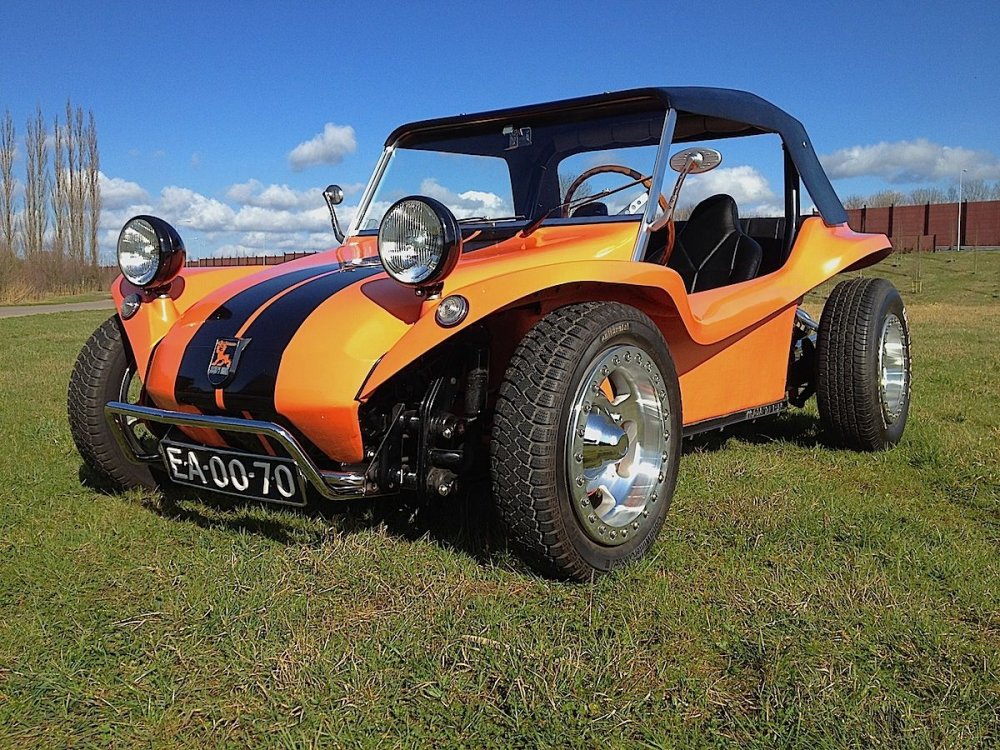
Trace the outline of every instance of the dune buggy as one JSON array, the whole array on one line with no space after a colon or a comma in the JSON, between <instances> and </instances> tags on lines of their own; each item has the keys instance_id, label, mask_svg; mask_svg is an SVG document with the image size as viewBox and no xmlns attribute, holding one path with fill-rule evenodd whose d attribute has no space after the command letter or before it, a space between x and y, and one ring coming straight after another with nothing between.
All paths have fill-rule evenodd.
<instances>
[{"instance_id":1,"label":"dune buggy","mask_svg":"<svg viewBox=\"0 0 1000 750\"><path fill-rule=\"evenodd\" d=\"M677 480L682 437L778 413L815 395L824 427L833 442L861 450L885 449L901 439L910 399L910 339L902 300L889 281L868 277L844 281L834 288L818 323L799 307L805 293L837 274L875 264L892 250L886 236L854 232L800 122L751 93L710 88L649 88L407 124L391 134L345 233L335 212L344 195L335 185L327 189L337 248L274 267L184 268L185 248L176 231L159 217L137 216L124 225L117 249L122 274L112 285L117 314L99 328L80 353L69 387L69 419L76 445L88 467L119 487L177 484L289 505L388 495L450 496L476 476L489 475L496 506L514 544L540 571L585 580L643 556L661 529ZM739 213L754 172L719 166L729 146L766 136L779 142L778 190L771 205ZM802 216L803 195L813 206Z\"/></svg>"}]
</instances>

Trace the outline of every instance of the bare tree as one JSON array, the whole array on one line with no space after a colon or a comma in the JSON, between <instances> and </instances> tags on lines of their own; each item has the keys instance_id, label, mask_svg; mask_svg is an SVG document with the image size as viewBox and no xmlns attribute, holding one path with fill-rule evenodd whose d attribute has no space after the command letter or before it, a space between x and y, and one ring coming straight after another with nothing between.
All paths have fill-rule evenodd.
<instances>
[{"instance_id":1,"label":"bare tree","mask_svg":"<svg viewBox=\"0 0 1000 750\"><path fill-rule=\"evenodd\" d=\"M867 204L870 207L885 207L904 204L906 202L906 198L901 192L889 189L886 189L875 193L869 196Z\"/></svg>"},{"instance_id":2,"label":"bare tree","mask_svg":"<svg viewBox=\"0 0 1000 750\"><path fill-rule=\"evenodd\" d=\"M68 255L75 264L81 260L82 253L78 252L78 243L81 237L81 232L78 226L78 218L83 215L77 203L77 197L79 190L80 175L77 166L79 144L74 127L74 112L71 102L67 99L65 112L66 178L65 187L66 191L67 221L66 234Z\"/></svg>"},{"instance_id":3,"label":"bare tree","mask_svg":"<svg viewBox=\"0 0 1000 750\"><path fill-rule=\"evenodd\" d=\"M65 157L67 129L61 126L57 115L53 127L53 169L54 177L51 198L54 227L53 252L60 261L65 257L68 243L68 181L69 177Z\"/></svg>"},{"instance_id":4,"label":"bare tree","mask_svg":"<svg viewBox=\"0 0 1000 750\"><path fill-rule=\"evenodd\" d=\"M945 191L939 188L918 188L911 191L909 195L909 200L915 205L944 203L948 199Z\"/></svg>"},{"instance_id":5,"label":"bare tree","mask_svg":"<svg viewBox=\"0 0 1000 750\"><path fill-rule=\"evenodd\" d=\"M14 193L16 185L13 169L13 165L16 146L16 137L13 119L8 109L5 113L3 121L0 125L0 262L5 270L9 265L16 251L15 240L16 231L14 205Z\"/></svg>"},{"instance_id":6,"label":"bare tree","mask_svg":"<svg viewBox=\"0 0 1000 750\"><path fill-rule=\"evenodd\" d=\"M962 197L963 201L974 202L989 200L992 194L992 189L989 183L981 179L970 179L963 184Z\"/></svg>"},{"instance_id":7,"label":"bare tree","mask_svg":"<svg viewBox=\"0 0 1000 750\"><path fill-rule=\"evenodd\" d=\"M867 205L867 198L856 194L846 197L843 201L844 208L849 209L859 209Z\"/></svg>"},{"instance_id":8,"label":"bare tree","mask_svg":"<svg viewBox=\"0 0 1000 750\"><path fill-rule=\"evenodd\" d=\"M87 207L89 214L89 261L92 268L96 270L99 264L99 226L102 204L99 179L100 161L95 119L92 109L89 116L84 138L87 154L86 165Z\"/></svg>"},{"instance_id":9,"label":"bare tree","mask_svg":"<svg viewBox=\"0 0 1000 750\"><path fill-rule=\"evenodd\" d=\"M48 154L44 116L39 105L34 118L28 120L25 139L26 155L26 174L23 221L25 254L29 258L37 256L43 249L44 237L48 224L48 194L49 188L48 165Z\"/></svg>"}]
</instances>

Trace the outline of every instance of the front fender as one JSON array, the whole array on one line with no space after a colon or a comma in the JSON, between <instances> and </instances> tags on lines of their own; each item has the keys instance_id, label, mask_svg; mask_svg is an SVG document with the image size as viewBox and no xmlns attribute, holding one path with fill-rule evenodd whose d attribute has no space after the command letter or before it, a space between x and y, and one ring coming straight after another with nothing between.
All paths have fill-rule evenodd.
<instances>
[{"instance_id":1,"label":"front fender","mask_svg":"<svg viewBox=\"0 0 1000 750\"><path fill-rule=\"evenodd\" d=\"M441 328L433 313L439 301L427 301L413 325L380 360L359 393L359 400L366 400L374 391L415 359L462 330L481 321L500 310L515 306L524 299L563 285L587 283L632 288L653 304L673 307L694 343L706 346L716 344L798 302L810 290L843 271L866 264L866 259L880 259L891 246L885 235L854 233L846 224L828 228L819 218L810 217L804 222L788 260L778 271L749 281L688 295L680 276L673 270L657 264L620 260L570 260L506 273L447 290L447 294L462 294L469 302L469 314L461 324L452 328Z\"/></svg>"},{"instance_id":2,"label":"front fender","mask_svg":"<svg viewBox=\"0 0 1000 750\"><path fill-rule=\"evenodd\" d=\"M138 294L142 302L135 315L122 323L136 362L139 377L145 383L152 350L186 311L213 291L234 281L260 272L265 266L233 266L214 268L186 268L174 279L166 290L152 294L132 284L121 275L113 281L111 291L116 309L120 309L122 300L132 294Z\"/></svg>"}]
</instances>

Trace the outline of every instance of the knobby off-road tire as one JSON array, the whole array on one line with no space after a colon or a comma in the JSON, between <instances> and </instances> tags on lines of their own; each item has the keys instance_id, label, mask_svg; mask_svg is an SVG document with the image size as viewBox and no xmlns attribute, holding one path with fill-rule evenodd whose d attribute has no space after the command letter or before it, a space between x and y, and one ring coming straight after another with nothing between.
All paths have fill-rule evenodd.
<instances>
[{"instance_id":1,"label":"knobby off-road tire","mask_svg":"<svg viewBox=\"0 0 1000 750\"><path fill-rule=\"evenodd\" d=\"M822 422L833 443L854 449L870 451L887 449L898 443L903 433L908 414L911 385L910 339L904 304L898 292L888 280L874 278L860 278L838 283L827 301L822 314L817 339L817 401Z\"/></svg>"},{"instance_id":2,"label":"knobby off-road tire","mask_svg":"<svg viewBox=\"0 0 1000 750\"><path fill-rule=\"evenodd\" d=\"M585 581L642 557L661 530L676 484L681 445L681 405L676 370L661 333L644 313L622 304L595 302L564 307L545 316L526 334L510 361L497 401L491 444L491 474L495 500L511 541L530 564L546 575Z\"/></svg>"},{"instance_id":3,"label":"knobby off-road tire","mask_svg":"<svg viewBox=\"0 0 1000 750\"><path fill-rule=\"evenodd\" d=\"M128 394L136 392L138 381L134 359L126 342L118 316L114 316L99 327L85 344L78 357L69 382L67 405L71 435L86 466L111 488L120 490L136 487L155 488L163 477L146 467L135 464L126 458L112 432L104 412L105 405L110 401L137 401Z\"/></svg>"}]
</instances>

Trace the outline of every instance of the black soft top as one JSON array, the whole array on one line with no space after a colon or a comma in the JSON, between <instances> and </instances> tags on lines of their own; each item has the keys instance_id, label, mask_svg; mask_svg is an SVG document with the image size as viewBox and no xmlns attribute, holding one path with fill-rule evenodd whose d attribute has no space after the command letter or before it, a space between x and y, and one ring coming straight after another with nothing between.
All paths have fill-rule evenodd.
<instances>
[{"instance_id":1,"label":"black soft top","mask_svg":"<svg viewBox=\"0 0 1000 750\"><path fill-rule=\"evenodd\" d=\"M705 87L661 87L634 89L545 103L415 122L401 126L391 133L385 144L414 148L458 132L484 132L511 124L544 121L565 123L589 119L597 115L630 115L645 111L673 108L678 114L673 143L680 143L770 133L779 134L807 190L825 223L832 225L847 223L847 215L819 161L803 126L798 120L759 96L739 90ZM655 144L660 134L650 133L649 142Z\"/></svg>"}]
</instances>

